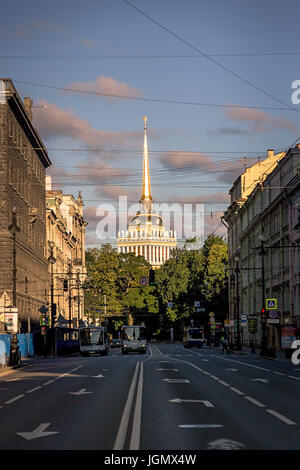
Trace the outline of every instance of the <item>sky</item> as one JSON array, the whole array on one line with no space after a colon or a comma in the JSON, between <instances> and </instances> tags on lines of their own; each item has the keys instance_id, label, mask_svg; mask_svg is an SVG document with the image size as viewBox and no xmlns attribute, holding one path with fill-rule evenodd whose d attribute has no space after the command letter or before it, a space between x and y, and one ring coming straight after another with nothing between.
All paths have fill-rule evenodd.
<instances>
[{"instance_id":1,"label":"sky","mask_svg":"<svg viewBox=\"0 0 300 470\"><path fill-rule=\"evenodd\" d=\"M178 204L197 219L197 213L204 210L204 234L212 233L226 236L226 230L220 219L229 204L229 191L233 182L247 166L265 157L268 149L279 151L289 148L300 135L300 104L292 104L292 83L300 78L298 33L300 6L298 1L192 0L89 0L85 2L74 0L44 2L30 1L6 2L0 16L1 62L1 78L11 78L21 98L28 96L34 100L33 121L48 151L52 164L46 173L52 175L53 188L75 196L81 191L84 202L84 216L88 223L86 235L87 248L113 240L126 210L119 207L119 196L126 197L134 213L141 194L143 146L143 115L148 117L148 137L152 195L157 204ZM179 236L180 240L194 235L195 227L187 216ZM111 229L104 233L106 223Z\"/></svg>"}]
</instances>

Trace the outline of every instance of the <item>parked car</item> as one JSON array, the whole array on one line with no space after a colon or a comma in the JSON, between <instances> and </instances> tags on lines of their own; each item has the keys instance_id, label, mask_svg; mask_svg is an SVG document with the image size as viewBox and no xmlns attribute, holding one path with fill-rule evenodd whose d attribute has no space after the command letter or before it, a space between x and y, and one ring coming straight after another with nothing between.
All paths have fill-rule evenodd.
<instances>
[{"instance_id":1,"label":"parked car","mask_svg":"<svg viewBox=\"0 0 300 470\"><path fill-rule=\"evenodd\" d=\"M122 347L122 340L120 339L113 339L112 338L110 347L113 348L118 347Z\"/></svg>"}]
</instances>

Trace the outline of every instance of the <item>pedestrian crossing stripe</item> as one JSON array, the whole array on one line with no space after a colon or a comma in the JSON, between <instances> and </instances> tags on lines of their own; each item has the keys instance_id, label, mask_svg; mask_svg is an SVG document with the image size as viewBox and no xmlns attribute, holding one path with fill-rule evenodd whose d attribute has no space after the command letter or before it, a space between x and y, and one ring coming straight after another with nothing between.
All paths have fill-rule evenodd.
<instances>
[{"instance_id":1,"label":"pedestrian crossing stripe","mask_svg":"<svg viewBox=\"0 0 300 470\"><path fill-rule=\"evenodd\" d=\"M266 299L266 309L277 309L277 299Z\"/></svg>"}]
</instances>

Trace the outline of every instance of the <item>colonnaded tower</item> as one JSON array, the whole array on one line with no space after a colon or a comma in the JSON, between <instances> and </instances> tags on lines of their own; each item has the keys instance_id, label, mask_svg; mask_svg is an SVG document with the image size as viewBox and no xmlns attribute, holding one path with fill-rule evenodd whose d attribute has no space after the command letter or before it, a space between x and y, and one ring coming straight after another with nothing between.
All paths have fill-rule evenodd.
<instances>
[{"instance_id":1,"label":"colonnaded tower","mask_svg":"<svg viewBox=\"0 0 300 470\"><path fill-rule=\"evenodd\" d=\"M147 135L147 117L144 117L144 140L143 163L143 171L142 194L140 200L140 210L129 222L127 231L118 232L118 237L117 244L119 253L126 253L133 252L136 256L141 255L151 264L154 269L159 268L163 263L169 259L171 250L177 247L176 233L167 229L161 216L153 212L153 199L151 193Z\"/></svg>"}]
</instances>

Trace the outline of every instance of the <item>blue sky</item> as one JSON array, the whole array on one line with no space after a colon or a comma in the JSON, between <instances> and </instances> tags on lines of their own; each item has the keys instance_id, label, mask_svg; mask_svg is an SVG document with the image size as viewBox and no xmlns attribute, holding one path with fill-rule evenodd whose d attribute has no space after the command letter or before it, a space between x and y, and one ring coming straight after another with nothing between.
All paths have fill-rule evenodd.
<instances>
[{"instance_id":1,"label":"blue sky","mask_svg":"<svg viewBox=\"0 0 300 470\"><path fill-rule=\"evenodd\" d=\"M140 196L141 183L143 134L142 116L148 116L151 182L154 199L158 201L196 201L205 203L207 234L211 227L210 211L214 213L213 228L223 235L224 228L219 219L221 210L225 209L231 183L242 169L242 158L264 157L268 148L279 150L289 147L300 135L300 108L291 103L291 83L300 78L298 34L300 4L296 1L229 1L129 0L132 4L185 41L181 41L121 0L73 1L35 1L6 3L0 18L1 58L1 77L11 77L20 95L32 97L36 106L46 105L47 109L34 107L34 123L48 148L52 164L53 184L68 193L82 191L88 223L87 243L95 243L96 207L105 201L116 201L119 194L126 194L132 202ZM104 94L132 97L137 99L107 98ZM89 93L67 93L70 88L84 91ZM216 105L244 106L240 108L198 105ZM212 58L202 57L197 51L201 51ZM264 90L270 95L260 92L256 87Z\"/></svg>"}]
</instances>

